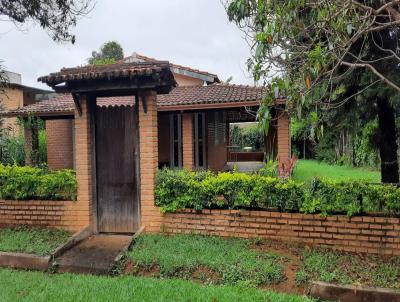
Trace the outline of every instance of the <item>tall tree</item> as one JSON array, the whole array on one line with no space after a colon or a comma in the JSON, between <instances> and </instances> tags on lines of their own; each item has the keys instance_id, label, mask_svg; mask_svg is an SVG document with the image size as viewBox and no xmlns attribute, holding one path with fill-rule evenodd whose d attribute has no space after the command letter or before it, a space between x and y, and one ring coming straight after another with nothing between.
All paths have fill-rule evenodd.
<instances>
[{"instance_id":1,"label":"tall tree","mask_svg":"<svg viewBox=\"0 0 400 302\"><path fill-rule=\"evenodd\" d=\"M97 65L115 63L115 62L123 59L124 55L122 47L118 42L114 41L111 41L104 43L101 47L99 52L95 51L92 52L92 56L88 60L89 64L92 64Z\"/></svg>"},{"instance_id":2,"label":"tall tree","mask_svg":"<svg viewBox=\"0 0 400 302\"><path fill-rule=\"evenodd\" d=\"M264 105L269 105L276 94L282 92L286 94L291 108L309 107L319 112L341 106L356 96L368 93L367 103L374 103L377 107L379 121L382 182L399 182L394 106L398 104L393 95L398 95L400 91L399 62L400 0L339 0L335 1L297 0L280 1L276 0L229 0L226 6L229 17L243 29L252 44L252 56L248 63L256 80L263 80L265 84L269 83L271 93L266 97ZM352 78L362 70L363 84L358 86L352 95L344 97L346 81ZM271 80L271 72L279 74Z\"/></svg>"}]
</instances>

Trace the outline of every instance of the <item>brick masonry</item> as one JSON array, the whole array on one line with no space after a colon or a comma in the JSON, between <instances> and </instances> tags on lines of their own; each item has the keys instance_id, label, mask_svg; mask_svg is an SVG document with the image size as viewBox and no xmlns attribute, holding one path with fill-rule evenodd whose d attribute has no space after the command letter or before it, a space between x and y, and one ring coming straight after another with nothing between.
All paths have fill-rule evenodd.
<instances>
[{"instance_id":1,"label":"brick masonry","mask_svg":"<svg viewBox=\"0 0 400 302\"><path fill-rule=\"evenodd\" d=\"M246 238L255 237L329 247L340 251L392 255L400 255L400 219L383 217L354 217L350 219L346 216L336 216L322 217L318 215L284 213L263 211L221 210L205 210L198 212L191 210L186 210L181 212L164 214L160 230L169 233L191 233L211 235L241 237Z\"/></svg>"},{"instance_id":2,"label":"brick masonry","mask_svg":"<svg viewBox=\"0 0 400 302\"><path fill-rule=\"evenodd\" d=\"M182 138L183 160L183 168L187 169L188 170L192 170L194 167L194 156L193 151L194 153L193 138L193 117L191 113L184 113L182 116Z\"/></svg>"},{"instance_id":3,"label":"brick masonry","mask_svg":"<svg viewBox=\"0 0 400 302\"><path fill-rule=\"evenodd\" d=\"M46 120L47 148L47 153L48 167L53 170L68 169L72 169L73 167L73 119L52 119Z\"/></svg>"},{"instance_id":4,"label":"brick masonry","mask_svg":"<svg viewBox=\"0 0 400 302\"><path fill-rule=\"evenodd\" d=\"M91 110L93 110L89 104L87 99L85 96L81 96L81 100L82 114L75 113L74 125L75 129L75 149L76 175L78 186L76 207L73 212L75 223L82 228L90 225L94 226L93 220L94 212L93 214L92 168L92 144L91 140L90 115Z\"/></svg>"},{"instance_id":5,"label":"brick masonry","mask_svg":"<svg viewBox=\"0 0 400 302\"><path fill-rule=\"evenodd\" d=\"M0 225L14 226L19 225L48 226L50 227L61 228L73 231L77 231L83 229L87 224L85 220L79 219L76 214L81 210L85 208L85 204L77 201L41 201L37 200L29 201L0 200Z\"/></svg>"},{"instance_id":6,"label":"brick masonry","mask_svg":"<svg viewBox=\"0 0 400 302\"><path fill-rule=\"evenodd\" d=\"M286 160L290 158L291 156L291 150L290 127L290 123L289 116L287 112L283 110L279 110L278 112L277 127L277 155L278 159L282 160Z\"/></svg>"},{"instance_id":7,"label":"brick masonry","mask_svg":"<svg viewBox=\"0 0 400 302\"><path fill-rule=\"evenodd\" d=\"M159 209L154 206L154 189L156 172L158 168L158 134L157 109L156 100L157 96L155 91L148 90L142 97L146 98L147 108L147 112L144 113L143 102L139 102L139 130L140 152L140 194L141 198L140 202L141 208L141 225L146 226L147 231L158 231L160 226L161 216Z\"/></svg>"}]
</instances>

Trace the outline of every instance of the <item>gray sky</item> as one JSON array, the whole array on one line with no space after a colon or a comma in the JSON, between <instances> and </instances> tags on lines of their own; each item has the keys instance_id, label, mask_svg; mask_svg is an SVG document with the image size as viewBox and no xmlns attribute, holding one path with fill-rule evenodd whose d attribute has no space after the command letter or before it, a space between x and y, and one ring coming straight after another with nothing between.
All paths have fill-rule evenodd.
<instances>
[{"instance_id":1,"label":"gray sky","mask_svg":"<svg viewBox=\"0 0 400 302\"><path fill-rule=\"evenodd\" d=\"M241 84L252 84L253 82L247 71L245 62L249 55L250 50L236 25L228 21L225 10L219 0L97 0L97 4L89 16L79 20L77 27L73 29L77 39L76 44L56 44L39 26L25 25L22 31L16 29L13 23L0 21L0 58L7 69L22 74L22 82L26 85L47 88L36 81L38 77L58 70L63 67L71 67L85 64L92 51L97 50L105 41L116 40L122 45L126 56L134 52L179 64L215 73L223 80L233 75L232 83Z\"/></svg>"}]
</instances>

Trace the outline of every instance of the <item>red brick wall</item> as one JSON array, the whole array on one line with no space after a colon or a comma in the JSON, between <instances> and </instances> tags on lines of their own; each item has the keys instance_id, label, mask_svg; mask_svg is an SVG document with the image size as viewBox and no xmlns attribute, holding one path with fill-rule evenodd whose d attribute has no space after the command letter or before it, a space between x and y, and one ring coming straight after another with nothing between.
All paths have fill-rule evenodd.
<instances>
[{"instance_id":1,"label":"red brick wall","mask_svg":"<svg viewBox=\"0 0 400 302\"><path fill-rule=\"evenodd\" d=\"M76 160L75 167L78 186L77 195L77 202L75 206L75 210L73 213L76 224L86 226L93 225L92 179L92 151L90 127L90 112L87 100L85 96L81 97L82 114L80 117L78 113L75 113L74 128L75 126L75 140Z\"/></svg>"},{"instance_id":2,"label":"red brick wall","mask_svg":"<svg viewBox=\"0 0 400 302\"><path fill-rule=\"evenodd\" d=\"M282 110L278 110L277 115L278 113L277 128L277 155L278 159L283 160L288 160L291 156L291 148L290 127L290 123L289 116L287 112Z\"/></svg>"},{"instance_id":3,"label":"red brick wall","mask_svg":"<svg viewBox=\"0 0 400 302\"><path fill-rule=\"evenodd\" d=\"M183 168L184 168L188 170L192 170L194 166L194 156L193 151L194 153L193 138L193 118L192 114L188 113L184 113L182 116L182 134L183 156Z\"/></svg>"},{"instance_id":4,"label":"red brick wall","mask_svg":"<svg viewBox=\"0 0 400 302\"><path fill-rule=\"evenodd\" d=\"M6 226L21 225L48 226L67 229L73 231L77 231L83 229L87 224L86 222L78 217L77 213L81 207L80 203L76 201L37 201L39 200L28 201L0 200L0 225L8 225Z\"/></svg>"},{"instance_id":5,"label":"red brick wall","mask_svg":"<svg viewBox=\"0 0 400 302\"><path fill-rule=\"evenodd\" d=\"M400 255L400 218L373 217L354 217L350 219L346 216L339 216L321 217L317 215L283 213L262 211L216 210L203 210L200 214L191 209L178 213L169 213L164 215L160 229L170 233L195 233L211 235L243 237L256 237L315 245L324 246L343 251L377 254Z\"/></svg>"},{"instance_id":6,"label":"red brick wall","mask_svg":"<svg viewBox=\"0 0 400 302\"><path fill-rule=\"evenodd\" d=\"M155 91L146 91L146 93L143 97L147 98L147 113L144 113L143 102L139 102L139 129L140 151L140 180L141 212L141 225L146 227L147 231L158 231L160 226L161 216L159 209L154 206L154 189L156 172L158 167L158 131L157 122L156 93Z\"/></svg>"},{"instance_id":7,"label":"red brick wall","mask_svg":"<svg viewBox=\"0 0 400 302\"><path fill-rule=\"evenodd\" d=\"M47 148L47 154L48 164L49 168L53 170L68 169L73 169L73 134L72 127L73 119L55 119L53 120L46 120Z\"/></svg>"}]
</instances>

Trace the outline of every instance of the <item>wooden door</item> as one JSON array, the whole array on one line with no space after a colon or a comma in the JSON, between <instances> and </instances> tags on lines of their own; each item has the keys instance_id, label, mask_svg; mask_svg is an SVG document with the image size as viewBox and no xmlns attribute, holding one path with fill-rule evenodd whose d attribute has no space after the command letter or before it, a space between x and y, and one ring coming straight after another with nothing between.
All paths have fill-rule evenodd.
<instances>
[{"instance_id":1,"label":"wooden door","mask_svg":"<svg viewBox=\"0 0 400 302\"><path fill-rule=\"evenodd\" d=\"M98 227L99 232L126 233L133 233L138 229L139 221L138 184L136 177L137 160L135 154L138 137L137 132L136 113L134 107L122 107L97 107L95 120L96 132L96 165L97 205Z\"/></svg>"}]
</instances>

